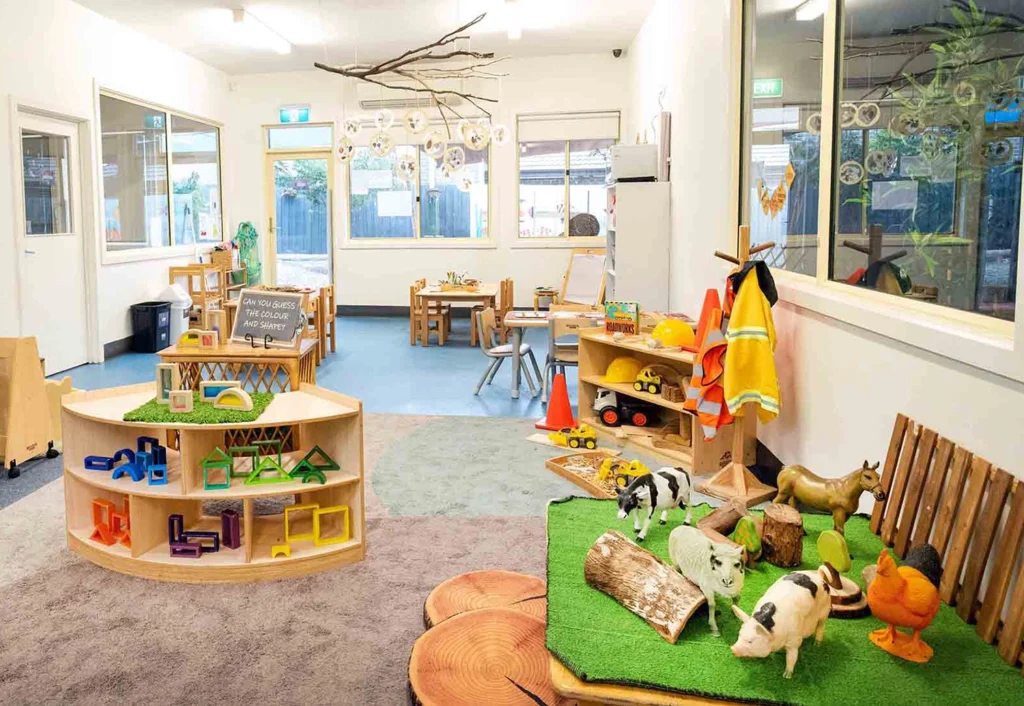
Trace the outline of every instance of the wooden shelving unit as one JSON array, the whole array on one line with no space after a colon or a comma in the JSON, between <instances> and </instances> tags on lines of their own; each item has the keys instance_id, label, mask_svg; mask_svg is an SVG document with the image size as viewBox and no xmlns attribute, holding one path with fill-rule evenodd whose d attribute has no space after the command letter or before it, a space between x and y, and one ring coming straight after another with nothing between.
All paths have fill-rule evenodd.
<instances>
[{"instance_id":1,"label":"wooden shelving unit","mask_svg":"<svg viewBox=\"0 0 1024 706\"><path fill-rule=\"evenodd\" d=\"M630 384L605 384L601 380L608 366L617 356L633 356L643 363L667 365L686 377L692 374L694 356L688 351L649 349L639 336L616 341L602 329L580 333L579 389L578 412L581 421L593 427L600 436L614 440L620 445L647 455L652 455L670 465L683 467L697 475L706 475L716 472L731 460L732 425L721 429L713 441L705 443L698 419L684 408L682 402L672 402L658 395L635 391ZM662 423L678 423L681 428L681 436L691 438L691 446L682 449L655 447L653 438L644 436L630 436L623 438L617 429L603 425L592 410L598 388L610 389L619 394L655 405L662 409ZM756 439L751 439L744 446L744 463L752 464L756 451Z\"/></svg>"},{"instance_id":2,"label":"wooden shelving unit","mask_svg":"<svg viewBox=\"0 0 1024 706\"><path fill-rule=\"evenodd\" d=\"M154 396L154 385L146 384L69 394L63 398L66 521L69 548L101 566L122 573L159 580L198 583L245 582L299 576L361 560L365 553L365 537L362 408L360 401L304 383L299 390L278 394L258 420L245 424L148 424L123 421L123 415ZM236 476L225 490L204 490L200 462L214 447L227 448L227 438L241 429L281 428L290 428L297 451L282 454L282 467L289 470L316 444L342 466L339 471L326 471L326 483L295 481L247 486ZM322 507L345 505L349 508L350 539L343 543L318 546L311 540L291 541L291 556L271 558L271 545L285 544L283 515L256 515L254 500L278 496L299 503L317 503ZM168 515L182 513L186 530L220 531L220 514L204 514L204 501L241 500L242 547L233 550L222 545L219 552L205 553L198 559L170 556L167 533ZM120 448L135 448L139 435L168 441L168 480L167 485L149 485L147 481L134 482L126 475L114 481L109 471L85 470L85 455L111 455ZM92 499L111 500L120 512L128 503L131 532L131 548L116 544L109 546L92 540ZM240 458L235 464L247 467Z\"/></svg>"}]
</instances>

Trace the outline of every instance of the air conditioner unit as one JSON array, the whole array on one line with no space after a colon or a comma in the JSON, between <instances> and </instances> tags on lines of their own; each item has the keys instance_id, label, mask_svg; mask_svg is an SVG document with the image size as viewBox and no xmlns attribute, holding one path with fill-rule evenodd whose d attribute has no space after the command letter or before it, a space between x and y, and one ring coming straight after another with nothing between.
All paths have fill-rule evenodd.
<instances>
[{"instance_id":1,"label":"air conditioner unit","mask_svg":"<svg viewBox=\"0 0 1024 706\"><path fill-rule=\"evenodd\" d=\"M396 109L427 108L434 107L436 104L431 94L412 90L403 90L399 88L387 88L359 81L356 87L357 99L360 108L364 110L374 110L383 108ZM481 95L480 89L485 87L478 86L478 81L441 80L432 82L431 86L437 90L455 90L460 92ZM465 104L465 99L455 95L443 95L446 104L455 107ZM405 82L400 84L396 81L393 85L407 85L411 88L423 88L420 84Z\"/></svg>"}]
</instances>

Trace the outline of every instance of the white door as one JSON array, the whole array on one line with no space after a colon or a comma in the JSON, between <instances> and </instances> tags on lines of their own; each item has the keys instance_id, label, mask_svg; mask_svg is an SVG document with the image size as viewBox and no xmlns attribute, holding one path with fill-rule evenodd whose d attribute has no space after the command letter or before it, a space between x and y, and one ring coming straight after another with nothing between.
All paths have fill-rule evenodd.
<instances>
[{"instance_id":1,"label":"white door","mask_svg":"<svg viewBox=\"0 0 1024 706\"><path fill-rule=\"evenodd\" d=\"M77 124L19 112L21 171L21 233L20 302L22 335L37 337L40 357L44 357L48 376L87 362L87 317L81 188L81 167Z\"/></svg>"}]
</instances>

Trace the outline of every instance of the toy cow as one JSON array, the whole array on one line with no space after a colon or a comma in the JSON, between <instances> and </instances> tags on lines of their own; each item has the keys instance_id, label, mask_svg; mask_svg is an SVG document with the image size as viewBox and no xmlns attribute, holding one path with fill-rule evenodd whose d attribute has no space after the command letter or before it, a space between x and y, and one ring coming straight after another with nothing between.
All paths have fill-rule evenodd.
<instances>
[{"instance_id":1,"label":"toy cow","mask_svg":"<svg viewBox=\"0 0 1024 706\"><path fill-rule=\"evenodd\" d=\"M786 466L779 472L777 480L778 493L773 503L788 503L796 509L798 502L810 508L830 512L833 516L835 531L844 534L845 521L858 510L860 494L865 491L871 492L877 501L885 500L886 494L881 485L881 481L877 472L878 462L871 467L865 459L862 467L841 478L835 479L823 479L802 466L796 465Z\"/></svg>"},{"instance_id":2,"label":"toy cow","mask_svg":"<svg viewBox=\"0 0 1024 706\"><path fill-rule=\"evenodd\" d=\"M803 640L813 633L818 644L823 640L826 621L831 611L831 598L829 592L828 566L822 566L816 571L793 572L777 580L756 603L753 616L749 616L734 604L733 611L743 623L737 640L730 650L739 658L763 658L782 649L786 649L786 665L783 678L791 678Z\"/></svg>"},{"instance_id":3,"label":"toy cow","mask_svg":"<svg viewBox=\"0 0 1024 706\"><path fill-rule=\"evenodd\" d=\"M707 601L709 613L709 625L714 636L720 636L715 614L715 594L732 599L738 598L744 583L743 548L737 545L713 543L701 530L694 527L681 526L674 529L669 536L669 548L670 562L688 579L699 587Z\"/></svg>"},{"instance_id":4,"label":"toy cow","mask_svg":"<svg viewBox=\"0 0 1024 706\"><path fill-rule=\"evenodd\" d=\"M625 489L618 492L619 519L623 520L632 512L634 516L634 531L638 533L636 538L637 542L643 542L646 537L651 519L657 510L662 511L659 523L663 525L667 523L668 510L686 505L685 523L690 524L692 518L691 493L691 481L688 473L682 468L664 467L655 472L640 476L630 483ZM646 510L642 529L640 522L641 509Z\"/></svg>"}]
</instances>

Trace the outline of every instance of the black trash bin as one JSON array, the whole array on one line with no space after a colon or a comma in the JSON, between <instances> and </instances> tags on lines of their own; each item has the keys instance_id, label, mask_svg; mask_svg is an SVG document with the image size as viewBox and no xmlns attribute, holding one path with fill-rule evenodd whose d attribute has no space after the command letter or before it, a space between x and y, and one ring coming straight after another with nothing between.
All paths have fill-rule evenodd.
<instances>
[{"instance_id":1,"label":"black trash bin","mask_svg":"<svg viewBox=\"0 0 1024 706\"><path fill-rule=\"evenodd\" d=\"M132 326L133 333L132 344L132 350L136 352L153 353L170 346L170 302L144 302L131 306Z\"/></svg>"}]
</instances>

